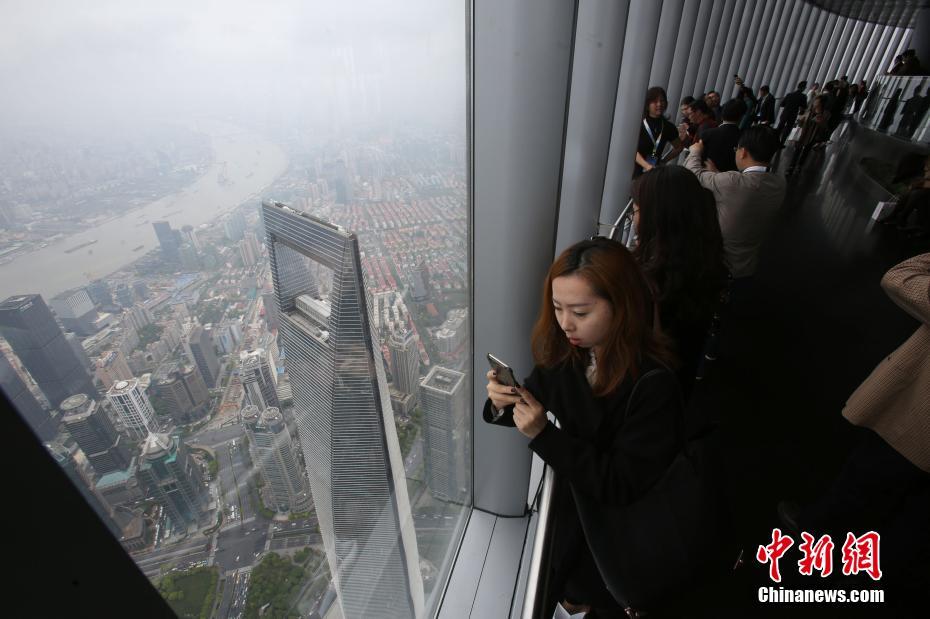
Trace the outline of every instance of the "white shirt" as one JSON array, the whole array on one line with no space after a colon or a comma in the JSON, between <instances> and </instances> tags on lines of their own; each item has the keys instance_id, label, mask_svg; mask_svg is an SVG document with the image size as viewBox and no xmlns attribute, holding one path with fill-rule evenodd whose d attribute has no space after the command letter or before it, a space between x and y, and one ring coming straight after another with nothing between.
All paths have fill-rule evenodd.
<instances>
[{"instance_id":1,"label":"white shirt","mask_svg":"<svg viewBox=\"0 0 930 619\"><path fill-rule=\"evenodd\" d=\"M767 166L750 166L742 170L743 174L744 173L767 172Z\"/></svg>"}]
</instances>

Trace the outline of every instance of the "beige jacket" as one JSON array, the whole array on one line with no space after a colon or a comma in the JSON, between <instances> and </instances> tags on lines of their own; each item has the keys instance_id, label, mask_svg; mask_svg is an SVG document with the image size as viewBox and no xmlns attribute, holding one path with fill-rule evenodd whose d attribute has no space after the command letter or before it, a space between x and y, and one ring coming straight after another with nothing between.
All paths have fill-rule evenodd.
<instances>
[{"instance_id":1,"label":"beige jacket","mask_svg":"<svg viewBox=\"0 0 930 619\"><path fill-rule=\"evenodd\" d=\"M776 213L783 203L786 185L785 180L781 175L768 172L743 173L738 171L714 172L705 169L700 157L692 151L685 161L685 166L695 174L703 186L714 193L724 245L725 259L733 277L745 277L753 274L756 270L758 251L766 236Z\"/></svg>"},{"instance_id":2,"label":"beige jacket","mask_svg":"<svg viewBox=\"0 0 930 619\"><path fill-rule=\"evenodd\" d=\"M887 272L880 283L892 300L908 313L923 323L906 342L880 363L850 397L842 414L854 424L872 429L901 454L922 470L930 472L930 253L925 253L900 263Z\"/></svg>"}]
</instances>

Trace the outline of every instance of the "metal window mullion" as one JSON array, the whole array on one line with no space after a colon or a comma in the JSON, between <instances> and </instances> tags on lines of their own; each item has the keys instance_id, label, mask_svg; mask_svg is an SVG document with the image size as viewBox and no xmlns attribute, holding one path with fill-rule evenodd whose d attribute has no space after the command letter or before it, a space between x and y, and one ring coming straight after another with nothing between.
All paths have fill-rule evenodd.
<instances>
[{"instance_id":1,"label":"metal window mullion","mask_svg":"<svg viewBox=\"0 0 930 619\"><path fill-rule=\"evenodd\" d=\"M726 31L726 38L724 48L720 58L720 62L717 68L716 75L709 76L709 89L713 89L723 93L724 86L727 82L727 71L734 60L733 53L738 39L740 35L740 25L742 22L743 15L747 14L747 5L743 2L737 2L734 6L729 24Z\"/></svg>"},{"instance_id":2,"label":"metal window mullion","mask_svg":"<svg viewBox=\"0 0 930 619\"><path fill-rule=\"evenodd\" d=\"M726 5L729 1L723 2L717 0L713 5L706 35L706 40L702 51L700 64L699 64L693 89L694 91L693 96L698 97L704 93L704 88L709 70L713 60L715 52L717 36L721 26L721 16Z\"/></svg>"},{"instance_id":3,"label":"metal window mullion","mask_svg":"<svg viewBox=\"0 0 930 619\"><path fill-rule=\"evenodd\" d=\"M563 150L562 179L560 193L555 253L591 234L597 224L604 185L623 46L628 14L628 3L614 0L585 0L578 5L575 41L573 53L570 91Z\"/></svg>"},{"instance_id":4,"label":"metal window mullion","mask_svg":"<svg viewBox=\"0 0 930 619\"><path fill-rule=\"evenodd\" d=\"M855 20L851 36L844 49L842 55L838 69L840 75L849 75L852 81L854 77L852 71L855 67L858 58L861 54L864 47L861 43L864 37L864 30L867 24L863 19L866 9L863 3Z\"/></svg>"},{"instance_id":5,"label":"metal window mullion","mask_svg":"<svg viewBox=\"0 0 930 619\"><path fill-rule=\"evenodd\" d=\"M823 32L828 15L829 13L815 6L811 21L815 24L805 35L806 40L803 53L799 55L796 63L799 73L799 79L805 79L811 86L816 80L816 72L813 67L818 48L821 33Z\"/></svg>"},{"instance_id":6,"label":"metal window mullion","mask_svg":"<svg viewBox=\"0 0 930 619\"><path fill-rule=\"evenodd\" d=\"M713 6L713 0L701 0L696 23L692 36L690 50L688 54L688 62L683 83L681 89L681 97L693 95L703 49L705 44L707 31ZM677 101L672 103L677 106Z\"/></svg>"},{"instance_id":7,"label":"metal window mullion","mask_svg":"<svg viewBox=\"0 0 930 619\"><path fill-rule=\"evenodd\" d=\"M532 455L522 434L483 423L479 410L487 396L483 380L487 367L485 353L495 351L524 376L534 367L528 341L537 314L540 284L552 259L557 225L560 177L575 18L575 3L562 0L473 0L472 84L472 280L473 313L471 334L473 345L473 477L475 509L506 516L524 516ZM507 318L501 321L500 301L507 297ZM534 222L532 235L519 233L529 221Z\"/></svg>"},{"instance_id":8,"label":"metal window mullion","mask_svg":"<svg viewBox=\"0 0 930 619\"><path fill-rule=\"evenodd\" d=\"M611 138L604 192L602 197L600 221L610 221L628 200L632 170L642 115L642 97L631 98L627 93L644 93L647 87L651 66L649 62L657 33L662 5L652 0L631 0L630 5L629 23L636 24L636 28L628 29L624 43Z\"/></svg>"},{"instance_id":9,"label":"metal window mullion","mask_svg":"<svg viewBox=\"0 0 930 619\"><path fill-rule=\"evenodd\" d=\"M745 50L752 21L756 16L756 3L744 3L742 16L737 31L737 36L729 55L730 61L726 66L721 66L721 77L717 79L721 87L721 96L725 102L729 99L728 90L732 90L733 87L727 85L732 84L731 79L732 75L737 74L739 65Z\"/></svg>"},{"instance_id":10,"label":"metal window mullion","mask_svg":"<svg viewBox=\"0 0 930 619\"><path fill-rule=\"evenodd\" d=\"M863 45L857 46L857 51L851 64L850 70L851 82L857 82L861 77L864 63L874 48L877 37L878 30L875 23L871 22L867 22L860 37L867 42Z\"/></svg>"},{"instance_id":11,"label":"metal window mullion","mask_svg":"<svg viewBox=\"0 0 930 619\"><path fill-rule=\"evenodd\" d=\"M842 25L839 16L831 14L832 19L828 19L827 26L824 32L825 37L821 39L822 47L818 56L818 61L816 65L816 76L815 81L823 84L826 80L825 78L829 55L833 53L835 43Z\"/></svg>"},{"instance_id":12,"label":"metal window mullion","mask_svg":"<svg viewBox=\"0 0 930 619\"><path fill-rule=\"evenodd\" d=\"M681 15L672 65L668 81L667 94L669 98L670 114L671 118L677 118L678 103L682 97L683 85L688 64L691 45L700 6L700 0L685 0Z\"/></svg>"},{"instance_id":13,"label":"metal window mullion","mask_svg":"<svg viewBox=\"0 0 930 619\"><path fill-rule=\"evenodd\" d=\"M847 52L848 46L857 21L854 17L847 17L845 21L844 27L834 53L833 57L829 66L828 75L835 77L842 77L843 73L839 72L843 62L843 58Z\"/></svg>"},{"instance_id":14,"label":"metal window mullion","mask_svg":"<svg viewBox=\"0 0 930 619\"><path fill-rule=\"evenodd\" d=\"M776 39L783 31L784 24L783 23L786 13L787 0L776 0L775 8L771 19L768 23L772 26L768 30L763 45L758 54L759 60L755 66L753 71L748 72L746 78L747 83L753 86L756 90L768 80L768 73L771 69L768 63L773 47L773 43Z\"/></svg>"},{"instance_id":15,"label":"metal window mullion","mask_svg":"<svg viewBox=\"0 0 930 619\"><path fill-rule=\"evenodd\" d=\"M812 9L812 5L800 1L796 15L789 23L787 35L784 41L780 60L776 67L775 77L772 81L772 87L779 97L784 97L786 93L793 89L794 84L789 79L793 64L801 46L802 37L809 14Z\"/></svg>"},{"instance_id":16,"label":"metal window mullion","mask_svg":"<svg viewBox=\"0 0 930 619\"><path fill-rule=\"evenodd\" d=\"M748 73L752 70L754 62L757 62L758 52L763 42L763 38L759 36L763 23L768 24L771 14L774 9L774 3L766 2L755 2L753 5L754 12L753 21L743 49L737 49L736 52L741 58L738 66L738 69L734 72L746 81ZM734 87L734 96L739 93Z\"/></svg>"},{"instance_id":17,"label":"metal window mullion","mask_svg":"<svg viewBox=\"0 0 930 619\"><path fill-rule=\"evenodd\" d=\"M893 33L894 27L887 25L883 25L877 42L866 68L863 73L863 78L870 82L874 79L875 75L880 72L880 63L885 54L888 41Z\"/></svg>"},{"instance_id":18,"label":"metal window mullion","mask_svg":"<svg viewBox=\"0 0 930 619\"><path fill-rule=\"evenodd\" d=\"M668 86L675 55L680 24L685 0L663 0L662 7L649 81L650 86L654 85L661 86L668 92Z\"/></svg>"},{"instance_id":19,"label":"metal window mullion","mask_svg":"<svg viewBox=\"0 0 930 619\"><path fill-rule=\"evenodd\" d=\"M732 25L735 15L734 6L736 0L726 0L720 19L720 23L716 32L711 59L705 79L702 91L707 92L712 89L716 89L720 86L717 81L717 77L724 60L726 47L731 40L736 35L732 30Z\"/></svg>"}]
</instances>

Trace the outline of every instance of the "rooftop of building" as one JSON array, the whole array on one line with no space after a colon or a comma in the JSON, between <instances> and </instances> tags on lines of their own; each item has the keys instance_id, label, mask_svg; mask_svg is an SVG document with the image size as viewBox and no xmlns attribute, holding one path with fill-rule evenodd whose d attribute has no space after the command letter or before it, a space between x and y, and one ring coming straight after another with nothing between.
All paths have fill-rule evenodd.
<instances>
[{"instance_id":1,"label":"rooftop of building","mask_svg":"<svg viewBox=\"0 0 930 619\"><path fill-rule=\"evenodd\" d=\"M447 393L452 393L464 380L465 374L461 372L439 366L434 366L422 383L422 387L441 391Z\"/></svg>"}]
</instances>

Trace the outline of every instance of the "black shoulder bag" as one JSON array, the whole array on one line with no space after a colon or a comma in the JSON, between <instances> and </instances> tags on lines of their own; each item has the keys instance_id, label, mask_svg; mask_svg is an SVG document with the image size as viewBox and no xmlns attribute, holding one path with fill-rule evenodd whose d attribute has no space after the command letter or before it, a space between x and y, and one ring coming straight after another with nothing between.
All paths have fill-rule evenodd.
<instances>
[{"instance_id":1,"label":"black shoulder bag","mask_svg":"<svg viewBox=\"0 0 930 619\"><path fill-rule=\"evenodd\" d=\"M642 611L671 599L708 574L720 553L720 504L711 464L712 445L716 432L706 430L687 441L660 479L636 501L626 506L606 506L572 487L572 492L584 533L597 567L609 591L631 617L638 617ZM624 420L629 416L630 406L641 382L664 369L655 369L641 376L633 386L627 405Z\"/></svg>"}]
</instances>

